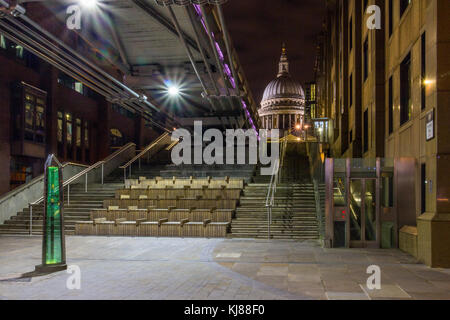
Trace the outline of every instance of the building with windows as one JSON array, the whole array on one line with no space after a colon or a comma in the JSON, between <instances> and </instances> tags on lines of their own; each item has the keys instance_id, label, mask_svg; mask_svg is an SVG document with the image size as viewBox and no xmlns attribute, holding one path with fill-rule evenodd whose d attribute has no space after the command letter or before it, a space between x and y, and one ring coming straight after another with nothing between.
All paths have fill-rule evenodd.
<instances>
[{"instance_id":1,"label":"building with windows","mask_svg":"<svg viewBox=\"0 0 450 320\"><path fill-rule=\"evenodd\" d=\"M305 95L305 116L311 119L318 118L316 103L316 83L314 82L307 82L309 83L305 83L304 87Z\"/></svg>"},{"instance_id":2,"label":"building with windows","mask_svg":"<svg viewBox=\"0 0 450 320\"><path fill-rule=\"evenodd\" d=\"M392 207L402 202L408 205L409 222L399 222L399 247L413 254L430 266L450 266L450 255L448 249L450 229L450 184L448 178L450 145L447 140L450 134L448 105L450 85L448 57L450 2L445 0L426 1L416 0L375 0L357 1L329 0L327 4L327 16L320 42L317 66L317 102L322 114L330 119L329 137L331 154L336 158L393 159L412 159L414 171L412 175L400 172L395 178L396 182L407 181L411 189L396 190L394 185ZM369 29L366 21L374 15L366 9L374 5L380 7L381 29Z\"/></svg>"},{"instance_id":3,"label":"building with windows","mask_svg":"<svg viewBox=\"0 0 450 320\"><path fill-rule=\"evenodd\" d=\"M144 118L108 101L87 86L49 64L21 46L0 34L0 94L2 98L0 102L0 160L3 165L0 170L0 195L30 181L43 172L43 164L48 154L54 153L61 162L73 162L88 165L103 159L118 147L132 141L141 146L148 144L161 132L159 128L148 127ZM57 27L60 23L50 14L46 22ZM65 40L81 43L82 39L73 35Z\"/></svg>"}]
</instances>

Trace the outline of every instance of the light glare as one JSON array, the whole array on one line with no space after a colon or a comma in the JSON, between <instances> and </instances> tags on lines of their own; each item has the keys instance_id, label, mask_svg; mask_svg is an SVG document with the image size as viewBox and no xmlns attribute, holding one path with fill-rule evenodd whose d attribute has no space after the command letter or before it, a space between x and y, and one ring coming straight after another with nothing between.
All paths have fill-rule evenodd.
<instances>
[{"instance_id":1,"label":"light glare","mask_svg":"<svg viewBox=\"0 0 450 320\"><path fill-rule=\"evenodd\" d=\"M170 86L168 89L168 93L172 96L175 96L179 94L179 92L180 92L178 87L174 86Z\"/></svg>"},{"instance_id":2,"label":"light glare","mask_svg":"<svg viewBox=\"0 0 450 320\"><path fill-rule=\"evenodd\" d=\"M92 8L96 6L97 4L97 0L80 0L81 5L85 6L86 7Z\"/></svg>"}]
</instances>

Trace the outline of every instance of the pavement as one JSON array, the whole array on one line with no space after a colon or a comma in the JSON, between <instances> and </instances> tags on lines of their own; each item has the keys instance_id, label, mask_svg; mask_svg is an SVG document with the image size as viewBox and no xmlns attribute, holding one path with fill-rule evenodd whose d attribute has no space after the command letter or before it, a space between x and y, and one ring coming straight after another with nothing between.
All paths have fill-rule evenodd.
<instances>
[{"instance_id":1,"label":"pavement","mask_svg":"<svg viewBox=\"0 0 450 320\"><path fill-rule=\"evenodd\" d=\"M109 237L66 236L67 262L68 266L78 266L80 271L80 289L73 289L75 275L64 271L37 277L22 276L41 263L42 237L23 237L0 236L0 299L62 299L66 300L91 299L107 300L111 299L204 300L314 300L440 299L450 300L450 269L433 269L417 262L414 257L395 249L322 249L316 241L289 241L241 239L154 238ZM367 283L372 274L367 272L369 266L380 267L380 288L369 289Z\"/></svg>"}]
</instances>

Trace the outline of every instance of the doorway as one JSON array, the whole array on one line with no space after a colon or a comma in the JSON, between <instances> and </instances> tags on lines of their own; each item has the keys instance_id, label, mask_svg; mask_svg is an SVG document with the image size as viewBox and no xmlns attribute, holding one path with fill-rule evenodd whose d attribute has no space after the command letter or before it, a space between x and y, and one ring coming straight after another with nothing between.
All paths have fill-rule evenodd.
<instances>
[{"instance_id":1,"label":"doorway","mask_svg":"<svg viewBox=\"0 0 450 320\"><path fill-rule=\"evenodd\" d=\"M350 209L349 225L350 229L350 247L377 247L377 204L376 183L376 179L350 179L349 205Z\"/></svg>"}]
</instances>

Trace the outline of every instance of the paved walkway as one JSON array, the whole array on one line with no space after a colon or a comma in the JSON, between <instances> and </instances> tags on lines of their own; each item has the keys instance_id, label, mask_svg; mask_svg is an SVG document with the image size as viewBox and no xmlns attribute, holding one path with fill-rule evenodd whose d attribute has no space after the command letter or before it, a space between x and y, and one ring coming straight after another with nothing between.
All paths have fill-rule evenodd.
<instances>
[{"instance_id":1,"label":"paved walkway","mask_svg":"<svg viewBox=\"0 0 450 320\"><path fill-rule=\"evenodd\" d=\"M0 237L0 299L199 299L218 300L249 299L253 300L264 299L450 299L450 269L431 269L417 262L410 256L397 250L351 249L323 249L314 242L300 242L230 239L137 238L99 237L82 237L70 236L66 238L68 264L80 266L81 272L81 290L68 290L65 283L71 275L64 271L42 277L20 278L21 274L35 270L34 266L40 263L41 249L41 237ZM366 283L369 276L366 271L369 265L378 265L381 269L381 290L367 290Z\"/></svg>"}]
</instances>

